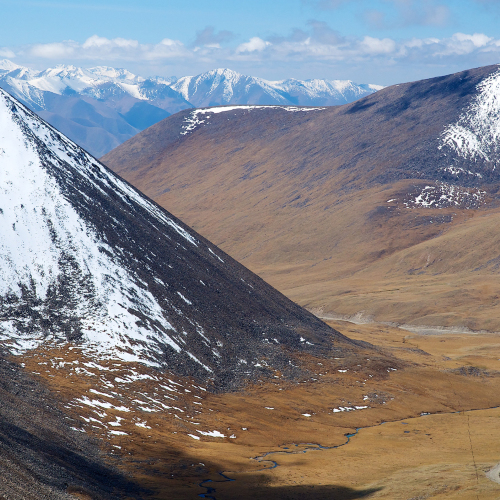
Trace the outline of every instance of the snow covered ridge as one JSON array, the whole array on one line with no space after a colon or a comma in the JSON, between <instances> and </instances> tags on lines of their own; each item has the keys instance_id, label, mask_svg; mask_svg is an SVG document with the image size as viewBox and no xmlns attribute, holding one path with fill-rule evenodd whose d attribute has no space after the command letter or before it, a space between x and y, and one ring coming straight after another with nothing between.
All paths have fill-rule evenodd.
<instances>
[{"instance_id":1,"label":"snow covered ridge","mask_svg":"<svg viewBox=\"0 0 500 500\"><path fill-rule=\"evenodd\" d=\"M267 109L280 109L289 112L305 112L323 110L327 108L323 107L300 107L292 106L254 105L240 105L236 106L227 106L196 109L190 112L188 116L184 121L180 135L186 135L196 129L201 124L209 125L208 119L211 114L217 114L234 111L244 110ZM208 115L206 119L201 119L201 115Z\"/></svg>"},{"instance_id":2,"label":"snow covered ridge","mask_svg":"<svg viewBox=\"0 0 500 500\"><path fill-rule=\"evenodd\" d=\"M29 95L37 91L50 92L60 95L69 91L101 99L111 84L122 92L140 100L152 100L151 88L168 86L196 107L211 105L240 104L317 105L335 105L348 103L382 89L382 86L371 84L357 84L349 80L324 80L320 79L302 80L291 79L279 81L269 81L256 77L243 75L229 69L215 69L196 76L172 77L165 78L156 76L146 78L135 75L125 69L119 69L108 67L81 68L73 66L59 65L40 72L20 66L7 60L0 60L0 84L2 79L18 92L15 97L25 97L29 102Z\"/></svg>"},{"instance_id":3,"label":"snow covered ridge","mask_svg":"<svg viewBox=\"0 0 500 500\"><path fill-rule=\"evenodd\" d=\"M267 104L312 106L317 105L336 105L348 103L382 89L382 86L370 84L357 84L349 80L322 80L318 79L302 80L291 79L278 81L270 81L251 76L243 75L229 69L220 68L195 76L187 76L180 78L170 86L198 108L220 104Z\"/></svg>"},{"instance_id":4,"label":"snow covered ridge","mask_svg":"<svg viewBox=\"0 0 500 500\"><path fill-rule=\"evenodd\" d=\"M500 69L491 74L477 86L477 93L470 104L461 114L456 123L448 125L440 136L439 150L449 150L458 157L475 162L479 160L493 163L493 169L496 168L497 156L500 151L499 141L500 137ZM474 175L471 171L456 171L453 175Z\"/></svg>"},{"instance_id":5,"label":"snow covered ridge","mask_svg":"<svg viewBox=\"0 0 500 500\"><path fill-rule=\"evenodd\" d=\"M118 264L113 256L117 252L98 235L95 228L81 217L63 194L54 174L47 167L48 162L56 169L72 169L89 180L97 176L105 183L114 182L113 188L125 199L131 199L140 204L160 221L171 226L190 244L198 245L194 238L123 181L107 178L108 174L100 164L27 110L13 101L6 93L0 90L0 223L1 227L0 248L0 339L13 341L13 350L18 353L36 346L59 333L82 336L93 349L115 355L124 360L146 360L151 358L149 351L152 347L161 353L160 345L167 344L177 351L182 348L168 335L175 330L164 316L161 308L151 293L139 285L137 277ZM37 314L20 315L16 303L24 305L23 297L32 294L30 307ZM153 328L139 324L133 310L150 317ZM54 318L54 305L60 306L59 319ZM161 342L149 342L151 335L156 335ZM40 144L45 147L44 158L39 154Z\"/></svg>"}]
</instances>

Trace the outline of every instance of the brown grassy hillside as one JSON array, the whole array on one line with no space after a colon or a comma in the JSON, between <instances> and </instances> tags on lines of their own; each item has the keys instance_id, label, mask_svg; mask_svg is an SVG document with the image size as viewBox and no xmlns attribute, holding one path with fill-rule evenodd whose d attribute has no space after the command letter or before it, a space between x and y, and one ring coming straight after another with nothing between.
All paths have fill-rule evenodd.
<instances>
[{"instance_id":1,"label":"brown grassy hillside","mask_svg":"<svg viewBox=\"0 0 500 500\"><path fill-rule=\"evenodd\" d=\"M476 85L497 69L493 66L429 80L391 87L346 106L295 112L276 107L196 114L199 123L186 132L194 112L180 112L140 134L102 158L108 166L301 305L328 314L353 315L360 312L380 320L422 324L466 326L475 329L499 330L497 268L498 249L496 232L498 179L491 169L480 178L457 179L444 171L448 160L439 148L439 137L446 125L453 122L476 94ZM413 203L428 185L435 189L436 208L423 208ZM450 185L460 194L450 202L439 204L440 193Z\"/></svg>"}]
</instances>

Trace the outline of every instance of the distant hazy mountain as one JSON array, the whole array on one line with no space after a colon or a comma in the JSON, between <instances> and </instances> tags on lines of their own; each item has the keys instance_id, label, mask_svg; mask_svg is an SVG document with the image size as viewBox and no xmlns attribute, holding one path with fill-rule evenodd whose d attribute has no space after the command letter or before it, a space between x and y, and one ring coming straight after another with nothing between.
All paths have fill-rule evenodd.
<instances>
[{"instance_id":1,"label":"distant hazy mountain","mask_svg":"<svg viewBox=\"0 0 500 500\"><path fill-rule=\"evenodd\" d=\"M153 79L145 79L132 74L126 70L104 67L86 69L62 65L39 72L16 65L10 61L0 61L0 86L18 99L92 154L98 157L125 141L140 131L182 109L194 107L168 85L170 81L157 78Z\"/></svg>"},{"instance_id":2,"label":"distant hazy mountain","mask_svg":"<svg viewBox=\"0 0 500 500\"><path fill-rule=\"evenodd\" d=\"M246 76L227 69L217 69L197 76L163 78L159 77L144 78L133 74L126 70L103 66L86 69L70 66L61 65L41 71L35 71L3 59L0 63L0 87L14 96L96 157L101 156L141 131L176 112L188 108L226 104L323 105L334 105L347 103L374 92L382 87L374 85L358 85L348 81L309 80L305 81L291 80L272 82L250 76Z\"/></svg>"},{"instance_id":3,"label":"distant hazy mountain","mask_svg":"<svg viewBox=\"0 0 500 500\"><path fill-rule=\"evenodd\" d=\"M217 69L195 76L187 76L181 78L172 84L172 88L179 92L183 97L197 107L203 107L228 104L254 104L301 105L305 106L322 105L336 105L348 103L384 88L376 85L358 85L350 81L332 80L308 80L304 81L292 79L281 81L269 81L259 78L243 75L228 69Z\"/></svg>"}]
</instances>

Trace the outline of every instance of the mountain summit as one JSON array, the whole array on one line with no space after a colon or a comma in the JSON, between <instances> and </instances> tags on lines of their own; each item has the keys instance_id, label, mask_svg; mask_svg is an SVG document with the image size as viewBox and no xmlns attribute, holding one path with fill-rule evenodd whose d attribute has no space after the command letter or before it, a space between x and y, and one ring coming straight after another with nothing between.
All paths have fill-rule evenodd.
<instances>
[{"instance_id":1,"label":"mountain summit","mask_svg":"<svg viewBox=\"0 0 500 500\"><path fill-rule=\"evenodd\" d=\"M350 341L289 300L132 187L4 92L0 90L0 228L0 338L17 354L46 343L74 342L92 355L137 361L216 383L218 388L240 384L242 380L264 375L269 371L261 362L265 357L267 366L274 366L285 373L292 373L294 369L287 352L327 353L333 344L352 345Z\"/></svg>"}]
</instances>

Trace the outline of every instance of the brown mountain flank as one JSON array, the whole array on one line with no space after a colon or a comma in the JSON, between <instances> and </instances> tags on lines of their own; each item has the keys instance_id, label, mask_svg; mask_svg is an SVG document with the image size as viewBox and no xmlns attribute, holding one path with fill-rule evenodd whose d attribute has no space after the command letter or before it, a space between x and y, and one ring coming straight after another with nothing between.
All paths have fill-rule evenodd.
<instances>
[{"instance_id":1,"label":"brown mountain flank","mask_svg":"<svg viewBox=\"0 0 500 500\"><path fill-rule=\"evenodd\" d=\"M476 96L478 85L498 69L497 65L442 77L387 88L350 105L326 108L233 107L179 112L136 136L102 158L105 164L298 303L325 315L354 315L358 313L381 320L430 325L465 326L474 329L500 330L500 318L496 312L500 290L497 279L498 259L496 226L500 212L496 198L499 182L495 168L475 162L469 175L460 176L450 169L450 154L440 147L440 135L448 124L454 123ZM433 202L430 208L421 203L422 197Z\"/></svg>"}]
</instances>

